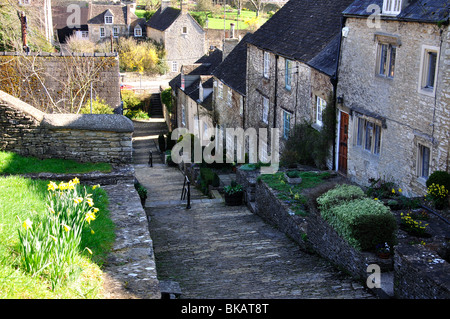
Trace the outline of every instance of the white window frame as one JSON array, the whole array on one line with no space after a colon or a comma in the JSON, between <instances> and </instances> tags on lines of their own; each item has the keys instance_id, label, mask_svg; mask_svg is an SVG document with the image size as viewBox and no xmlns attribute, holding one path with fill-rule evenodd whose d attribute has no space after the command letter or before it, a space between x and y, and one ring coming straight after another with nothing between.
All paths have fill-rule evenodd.
<instances>
[{"instance_id":1,"label":"white window frame","mask_svg":"<svg viewBox=\"0 0 450 319\"><path fill-rule=\"evenodd\" d=\"M134 29L134 37L142 37L142 27L140 25L136 25Z\"/></svg>"},{"instance_id":2,"label":"white window frame","mask_svg":"<svg viewBox=\"0 0 450 319\"><path fill-rule=\"evenodd\" d=\"M229 107L232 107L232 89L230 88L228 88L227 97L227 103Z\"/></svg>"},{"instance_id":3,"label":"white window frame","mask_svg":"<svg viewBox=\"0 0 450 319\"><path fill-rule=\"evenodd\" d=\"M317 96L316 97L316 114L315 118L316 122L319 126L322 126L323 124L323 112L327 105L326 101L323 99Z\"/></svg>"},{"instance_id":4,"label":"white window frame","mask_svg":"<svg viewBox=\"0 0 450 319\"><path fill-rule=\"evenodd\" d=\"M106 36L106 32L104 27L100 27L100 38L104 38Z\"/></svg>"},{"instance_id":5,"label":"white window frame","mask_svg":"<svg viewBox=\"0 0 450 319\"><path fill-rule=\"evenodd\" d=\"M186 112L184 104L182 104L181 107L181 122L183 126L186 126Z\"/></svg>"},{"instance_id":6,"label":"white window frame","mask_svg":"<svg viewBox=\"0 0 450 319\"><path fill-rule=\"evenodd\" d=\"M104 16L104 23L107 24L113 24L113 16L111 16L107 15L109 16Z\"/></svg>"},{"instance_id":7,"label":"white window frame","mask_svg":"<svg viewBox=\"0 0 450 319\"><path fill-rule=\"evenodd\" d=\"M419 85L418 89L420 93L425 94L430 96L434 96L436 92L437 75L438 73L440 52L439 47L430 46L424 45L422 48L421 60L419 76ZM429 82L430 72L430 54L432 53L436 55L436 60L435 64L434 73L433 86L431 87L428 86Z\"/></svg>"},{"instance_id":8,"label":"white window frame","mask_svg":"<svg viewBox=\"0 0 450 319\"><path fill-rule=\"evenodd\" d=\"M376 75L382 77L393 79L395 75L395 66L397 55L397 49L395 45L380 42L378 43L377 52Z\"/></svg>"},{"instance_id":9,"label":"white window frame","mask_svg":"<svg viewBox=\"0 0 450 319\"><path fill-rule=\"evenodd\" d=\"M291 90L292 84L292 77L293 61L288 59L286 59L285 62L285 87L287 90Z\"/></svg>"},{"instance_id":10,"label":"white window frame","mask_svg":"<svg viewBox=\"0 0 450 319\"><path fill-rule=\"evenodd\" d=\"M218 96L221 100L223 97L223 83L220 81L219 80L218 87Z\"/></svg>"},{"instance_id":11,"label":"white window frame","mask_svg":"<svg viewBox=\"0 0 450 319\"><path fill-rule=\"evenodd\" d=\"M381 149L382 129L380 125L374 122L370 121L356 115L355 128L355 145L360 147L366 151L377 156L380 155Z\"/></svg>"},{"instance_id":12,"label":"white window frame","mask_svg":"<svg viewBox=\"0 0 450 319\"><path fill-rule=\"evenodd\" d=\"M291 127L291 121L292 113L285 110L283 110L283 138L287 140L289 137L289 135Z\"/></svg>"},{"instance_id":13,"label":"white window frame","mask_svg":"<svg viewBox=\"0 0 450 319\"><path fill-rule=\"evenodd\" d=\"M387 15L397 15L401 12L402 6L402 0L383 0L383 3L382 14Z\"/></svg>"},{"instance_id":14,"label":"white window frame","mask_svg":"<svg viewBox=\"0 0 450 319\"><path fill-rule=\"evenodd\" d=\"M269 52L265 51L264 50L263 57L263 77L267 79L269 79L270 60L270 56Z\"/></svg>"},{"instance_id":15,"label":"white window frame","mask_svg":"<svg viewBox=\"0 0 450 319\"><path fill-rule=\"evenodd\" d=\"M262 121L267 124L268 124L269 110L269 100L268 98L263 96L262 99Z\"/></svg>"},{"instance_id":16,"label":"white window frame","mask_svg":"<svg viewBox=\"0 0 450 319\"><path fill-rule=\"evenodd\" d=\"M172 72L177 72L178 70L178 65L177 61L172 61Z\"/></svg>"},{"instance_id":17,"label":"white window frame","mask_svg":"<svg viewBox=\"0 0 450 319\"><path fill-rule=\"evenodd\" d=\"M119 27L115 26L114 28L113 26L113 37L116 38L119 36Z\"/></svg>"},{"instance_id":18,"label":"white window frame","mask_svg":"<svg viewBox=\"0 0 450 319\"><path fill-rule=\"evenodd\" d=\"M89 32L87 31L80 31L81 33L80 32L81 38L89 38Z\"/></svg>"},{"instance_id":19,"label":"white window frame","mask_svg":"<svg viewBox=\"0 0 450 319\"><path fill-rule=\"evenodd\" d=\"M418 142L417 151L417 175L419 178L428 179L428 178L430 174L431 152L431 148L426 145L419 143ZM426 169L424 165L424 164L426 163ZM429 158L424 158L427 157Z\"/></svg>"}]
</instances>

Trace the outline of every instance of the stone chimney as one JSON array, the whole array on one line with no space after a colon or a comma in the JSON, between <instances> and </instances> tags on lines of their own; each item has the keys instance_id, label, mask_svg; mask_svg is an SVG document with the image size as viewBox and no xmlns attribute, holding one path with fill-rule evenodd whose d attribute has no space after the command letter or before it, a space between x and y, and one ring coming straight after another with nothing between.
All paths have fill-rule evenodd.
<instances>
[{"instance_id":1,"label":"stone chimney","mask_svg":"<svg viewBox=\"0 0 450 319\"><path fill-rule=\"evenodd\" d=\"M161 3L161 14L166 8L170 7L170 0L162 0Z\"/></svg>"},{"instance_id":2,"label":"stone chimney","mask_svg":"<svg viewBox=\"0 0 450 319\"><path fill-rule=\"evenodd\" d=\"M186 0L181 0L180 3L180 8L182 13L187 13L188 11L188 4Z\"/></svg>"},{"instance_id":3,"label":"stone chimney","mask_svg":"<svg viewBox=\"0 0 450 319\"><path fill-rule=\"evenodd\" d=\"M235 35L234 23L230 23L230 30L229 37L224 39L223 46L223 50L222 57L223 61L227 56L236 46L239 42L239 39L236 38Z\"/></svg>"}]
</instances>

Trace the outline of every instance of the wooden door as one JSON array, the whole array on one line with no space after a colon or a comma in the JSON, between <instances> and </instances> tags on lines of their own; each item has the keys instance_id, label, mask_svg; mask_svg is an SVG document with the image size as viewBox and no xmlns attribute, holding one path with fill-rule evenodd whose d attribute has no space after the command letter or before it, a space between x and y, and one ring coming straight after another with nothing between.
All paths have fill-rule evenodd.
<instances>
[{"instance_id":1,"label":"wooden door","mask_svg":"<svg viewBox=\"0 0 450 319\"><path fill-rule=\"evenodd\" d=\"M349 119L349 115L346 113L341 112L340 124L339 133L339 148L338 165L338 171L344 174L347 174L347 163L348 141L348 131Z\"/></svg>"}]
</instances>

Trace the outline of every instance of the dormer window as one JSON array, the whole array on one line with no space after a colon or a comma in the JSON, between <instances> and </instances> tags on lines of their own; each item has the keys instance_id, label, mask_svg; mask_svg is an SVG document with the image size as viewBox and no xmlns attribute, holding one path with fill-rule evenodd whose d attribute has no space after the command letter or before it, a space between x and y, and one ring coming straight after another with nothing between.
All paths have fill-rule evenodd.
<instances>
[{"instance_id":1,"label":"dormer window","mask_svg":"<svg viewBox=\"0 0 450 319\"><path fill-rule=\"evenodd\" d=\"M134 36L137 37L142 37L142 29L140 25L136 25L136 27L134 29Z\"/></svg>"},{"instance_id":2,"label":"dormer window","mask_svg":"<svg viewBox=\"0 0 450 319\"><path fill-rule=\"evenodd\" d=\"M401 12L402 6L402 0L383 0L383 5L382 14L389 15L397 15Z\"/></svg>"},{"instance_id":3,"label":"dormer window","mask_svg":"<svg viewBox=\"0 0 450 319\"><path fill-rule=\"evenodd\" d=\"M30 5L30 0L20 0L19 3L21 5Z\"/></svg>"},{"instance_id":4,"label":"dormer window","mask_svg":"<svg viewBox=\"0 0 450 319\"><path fill-rule=\"evenodd\" d=\"M109 15L105 15L104 20L105 20L105 24L113 24L113 16Z\"/></svg>"}]
</instances>

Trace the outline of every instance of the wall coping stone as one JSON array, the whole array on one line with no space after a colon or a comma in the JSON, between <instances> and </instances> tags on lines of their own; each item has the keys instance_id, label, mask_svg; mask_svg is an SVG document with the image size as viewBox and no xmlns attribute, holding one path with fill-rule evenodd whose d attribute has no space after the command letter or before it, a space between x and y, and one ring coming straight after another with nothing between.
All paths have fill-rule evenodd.
<instances>
[{"instance_id":1,"label":"wall coping stone","mask_svg":"<svg viewBox=\"0 0 450 319\"><path fill-rule=\"evenodd\" d=\"M134 132L134 126L131 120L123 115L113 114L45 114L41 125L50 129L71 129L80 130L103 131L121 132L130 133Z\"/></svg>"},{"instance_id":2,"label":"wall coping stone","mask_svg":"<svg viewBox=\"0 0 450 319\"><path fill-rule=\"evenodd\" d=\"M41 122L44 118L45 113L37 109L32 106L13 96L8 94L5 92L0 90L0 105L5 105L11 108L16 109L35 118L37 121Z\"/></svg>"}]
</instances>

